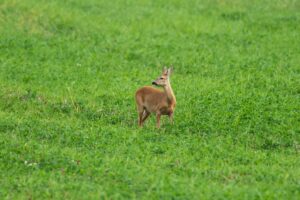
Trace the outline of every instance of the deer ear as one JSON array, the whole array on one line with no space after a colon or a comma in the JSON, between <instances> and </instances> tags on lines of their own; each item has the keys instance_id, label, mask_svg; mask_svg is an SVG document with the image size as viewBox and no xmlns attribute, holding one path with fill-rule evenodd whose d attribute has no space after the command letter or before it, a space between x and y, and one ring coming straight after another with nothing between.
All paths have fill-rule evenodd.
<instances>
[{"instance_id":1,"label":"deer ear","mask_svg":"<svg viewBox=\"0 0 300 200\"><path fill-rule=\"evenodd\" d=\"M174 69L172 65L171 65L169 69L168 70L168 76L170 76L173 72Z\"/></svg>"},{"instance_id":2,"label":"deer ear","mask_svg":"<svg viewBox=\"0 0 300 200\"><path fill-rule=\"evenodd\" d=\"M166 66L164 66L162 73L165 74L169 71L168 70Z\"/></svg>"}]
</instances>

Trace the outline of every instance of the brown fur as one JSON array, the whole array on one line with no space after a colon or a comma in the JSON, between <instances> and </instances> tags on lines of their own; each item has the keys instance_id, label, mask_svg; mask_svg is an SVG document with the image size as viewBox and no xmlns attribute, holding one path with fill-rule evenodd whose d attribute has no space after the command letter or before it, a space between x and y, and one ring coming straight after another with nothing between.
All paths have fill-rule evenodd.
<instances>
[{"instance_id":1,"label":"brown fur","mask_svg":"<svg viewBox=\"0 0 300 200\"><path fill-rule=\"evenodd\" d=\"M135 95L136 101L139 116L138 123L141 127L145 121L151 113L155 113L157 120L157 127L160 128L160 119L161 115L168 115L172 123L173 121L173 115L176 104L176 99L171 86L169 79L172 69L167 69L165 68L161 76L157 80L153 81L153 84L163 87L163 90L158 89L149 86L145 86L137 90Z\"/></svg>"}]
</instances>

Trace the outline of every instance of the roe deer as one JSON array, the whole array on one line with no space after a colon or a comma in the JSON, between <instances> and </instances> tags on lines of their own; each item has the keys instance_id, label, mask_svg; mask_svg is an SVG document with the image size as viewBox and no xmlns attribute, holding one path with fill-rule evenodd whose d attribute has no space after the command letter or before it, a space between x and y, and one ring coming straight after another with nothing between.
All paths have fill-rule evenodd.
<instances>
[{"instance_id":1,"label":"roe deer","mask_svg":"<svg viewBox=\"0 0 300 200\"><path fill-rule=\"evenodd\" d=\"M173 115L176 104L176 99L170 84L170 76L173 70L173 67L167 69L165 66L162 73L156 80L151 83L154 85L159 86L163 88L163 91L149 86L145 86L137 90L135 95L138 113L138 123L141 127L145 121L151 113L155 113L157 121L157 128L161 127L160 126L160 119L161 115L168 115L172 124L173 122Z\"/></svg>"}]
</instances>

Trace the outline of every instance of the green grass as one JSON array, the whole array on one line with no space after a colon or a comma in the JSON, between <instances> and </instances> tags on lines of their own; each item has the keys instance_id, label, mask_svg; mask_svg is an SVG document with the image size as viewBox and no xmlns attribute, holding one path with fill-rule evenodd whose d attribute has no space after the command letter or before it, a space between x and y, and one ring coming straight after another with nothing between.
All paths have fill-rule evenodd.
<instances>
[{"instance_id":1,"label":"green grass","mask_svg":"<svg viewBox=\"0 0 300 200\"><path fill-rule=\"evenodd\" d=\"M235 0L172 1L120 0L105 1L91 0L46 1L38 0L0 0L0 199L300 199L300 4L299 0L257 0L253 1ZM155 120L153 115L143 129L137 128L137 116L133 94L139 87L150 84L160 73L163 66L171 64L175 67L171 83L178 100L172 127L164 117L161 130L155 129Z\"/></svg>"}]
</instances>

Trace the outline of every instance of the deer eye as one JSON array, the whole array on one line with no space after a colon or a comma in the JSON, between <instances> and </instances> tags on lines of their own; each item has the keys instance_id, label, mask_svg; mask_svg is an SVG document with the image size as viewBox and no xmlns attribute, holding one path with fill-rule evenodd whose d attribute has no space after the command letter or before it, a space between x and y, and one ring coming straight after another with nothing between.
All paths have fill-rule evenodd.
<instances>
[{"instance_id":1,"label":"deer eye","mask_svg":"<svg viewBox=\"0 0 300 200\"><path fill-rule=\"evenodd\" d=\"M161 77L160 79L162 80L164 78Z\"/></svg>"}]
</instances>

